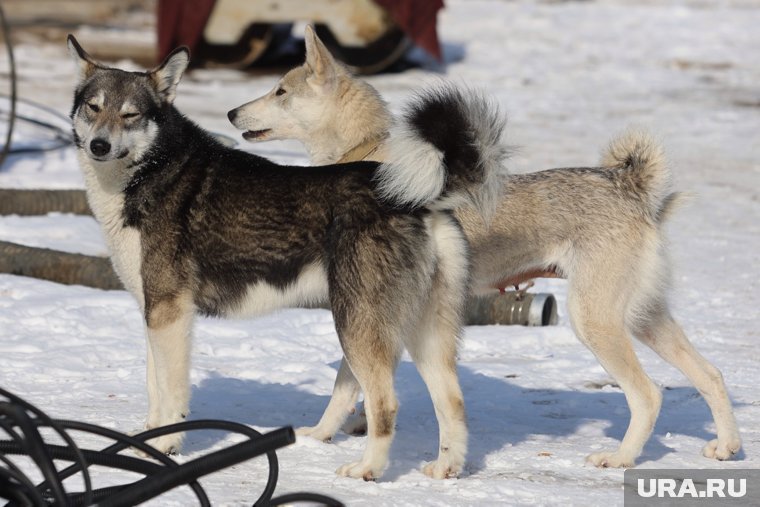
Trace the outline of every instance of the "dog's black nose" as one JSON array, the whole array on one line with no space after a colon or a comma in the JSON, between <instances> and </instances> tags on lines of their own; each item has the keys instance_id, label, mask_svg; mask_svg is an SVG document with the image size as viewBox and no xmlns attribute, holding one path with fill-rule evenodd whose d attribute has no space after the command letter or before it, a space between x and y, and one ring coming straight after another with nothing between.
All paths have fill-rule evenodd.
<instances>
[{"instance_id":1,"label":"dog's black nose","mask_svg":"<svg viewBox=\"0 0 760 507\"><path fill-rule=\"evenodd\" d=\"M230 122L234 122L234 121L237 116L237 109L233 109L228 112L227 115Z\"/></svg>"},{"instance_id":2,"label":"dog's black nose","mask_svg":"<svg viewBox=\"0 0 760 507\"><path fill-rule=\"evenodd\" d=\"M93 139L90 144L90 149L92 153L96 156L103 156L109 153L111 149L111 145L106 141L102 139Z\"/></svg>"}]
</instances>

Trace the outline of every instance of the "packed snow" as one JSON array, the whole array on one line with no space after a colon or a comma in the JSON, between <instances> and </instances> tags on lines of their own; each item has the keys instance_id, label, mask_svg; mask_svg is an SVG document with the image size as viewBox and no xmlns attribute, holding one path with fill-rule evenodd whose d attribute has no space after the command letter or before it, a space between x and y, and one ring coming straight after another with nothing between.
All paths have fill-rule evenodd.
<instances>
[{"instance_id":1,"label":"packed snow","mask_svg":"<svg viewBox=\"0 0 760 507\"><path fill-rule=\"evenodd\" d=\"M367 78L397 111L420 85L448 78L493 94L509 119L508 141L518 149L509 166L515 173L560 166L594 165L608 138L632 124L652 129L665 144L678 187L694 195L668 226L674 270L673 311L698 349L724 373L745 445L735 461L719 462L702 457L701 447L715 432L711 416L699 394L680 373L637 343L646 370L663 389L664 402L658 423L638 462L640 468L760 468L760 330L760 88L760 6L755 2L714 0L547 2L449 0L438 21L446 62L442 66L415 52L421 67ZM365 482L335 476L335 468L360 456L367 439L340 434L330 444L304 438L279 452L281 472L277 494L305 490L330 494L349 505L396 506L400 505L623 504L622 470L594 468L583 461L588 453L617 446L629 421L624 395L572 333L565 310L566 283L541 280L533 290L553 292L560 303L559 325L549 327L485 326L465 328L458 368L465 397L470 433L468 461L461 478L435 481L419 470L437 454L437 425L426 388L408 357L402 359L395 381L401 405L388 469L379 482ZM0 274L0 384L58 418L81 420L128 432L141 429L147 409L143 323L135 302L129 295ZM194 337L191 419L220 418L248 424L261 431L316 423L328 401L341 355L330 311L289 309L259 318L239 321L198 319ZM226 120L226 111L270 90L282 69L248 74L230 70L195 70L179 86L177 106L191 118L212 131L239 139L239 134ZM20 96L68 113L76 73L62 40L59 44L21 44L16 47ZM53 214L42 217L0 216L0 240L96 255L107 253L98 225L89 217ZM82 188L73 148L11 158L0 170L0 188ZM260 458L202 480L215 505L242 505L256 498L265 480L265 461ZM294 141L239 146L284 163L308 164L305 152ZM214 431L188 435L181 462L226 446L233 438ZM150 505L189 505L195 496L180 487ZM95 475L96 486L120 480L120 473L99 469ZM21 130L16 141L34 143L35 131ZM83 436L82 445L97 443Z\"/></svg>"}]
</instances>

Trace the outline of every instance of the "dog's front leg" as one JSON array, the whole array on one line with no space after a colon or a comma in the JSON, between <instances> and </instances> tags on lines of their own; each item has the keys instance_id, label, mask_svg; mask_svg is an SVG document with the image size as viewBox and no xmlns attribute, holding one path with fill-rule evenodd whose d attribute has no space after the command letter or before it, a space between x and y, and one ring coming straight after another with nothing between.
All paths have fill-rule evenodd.
<instances>
[{"instance_id":1,"label":"dog's front leg","mask_svg":"<svg viewBox=\"0 0 760 507\"><path fill-rule=\"evenodd\" d=\"M154 360L147 327L146 328L146 350L147 354L146 361L146 381L148 397L148 414L145 425L145 430L155 428L161 425L161 416L160 409L161 405L159 397L157 373Z\"/></svg>"},{"instance_id":2,"label":"dog's front leg","mask_svg":"<svg viewBox=\"0 0 760 507\"><path fill-rule=\"evenodd\" d=\"M194 313L191 298L179 296L153 302L146 301L146 317L148 344L148 379L149 411L146 427L151 428L176 423L184 420L188 413L190 396L189 373L191 340L190 336ZM179 452L183 435L176 433L150 440L149 443L158 450L165 453Z\"/></svg>"}]
</instances>

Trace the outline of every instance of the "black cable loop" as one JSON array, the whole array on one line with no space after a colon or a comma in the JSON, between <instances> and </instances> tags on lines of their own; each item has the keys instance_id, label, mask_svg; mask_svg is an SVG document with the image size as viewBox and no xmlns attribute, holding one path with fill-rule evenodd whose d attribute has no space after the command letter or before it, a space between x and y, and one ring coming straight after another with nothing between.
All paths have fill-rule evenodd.
<instances>
[{"instance_id":1,"label":"black cable loop","mask_svg":"<svg viewBox=\"0 0 760 507\"><path fill-rule=\"evenodd\" d=\"M2 28L9 60L9 74L11 90L11 108L9 117L8 130L6 137L6 141L0 152L0 168L2 166L11 149L12 136L14 127L16 111L17 86L16 69L14 55L8 26L4 11L0 3L0 24Z\"/></svg>"},{"instance_id":2,"label":"black cable loop","mask_svg":"<svg viewBox=\"0 0 760 507\"><path fill-rule=\"evenodd\" d=\"M31 404L1 388L0 396L5 396L10 402L0 400L0 428L11 436L9 440L0 440L0 466L0 488L0 494L11 502L5 505L41 505L89 506L95 504L106 507L118 507L136 504L151 499L179 486L187 485L193 490L201 506L211 506L210 501L197 479L263 454L267 454L269 469L267 482L262 493L253 505L259 507L271 506L297 502L318 502L328 506L343 506L340 502L328 496L309 492L291 493L272 499L279 471L275 450L296 441L292 427L286 427L263 434L245 425L228 421L212 420L187 421L149 430L133 436L126 435L110 429L77 421L53 420ZM209 429L238 433L248 438L243 441L180 464L146 444L146 440L173 433ZM140 474L144 477L131 483L94 489L86 479L84 492L67 492L62 484L64 480L79 472L88 478L87 467L94 465ZM79 449L69 435L67 431L78 431L111 439L115 443L100 450ZM35 486L27 476L9 459L8 455L24 455L32 458L45 480ZM53 428L63 438L65 445L46 443L37 428ZM143 458L117 454L128 447L142 450L160 462L157 463ZM72 464L60 472L56 470L52 460L68 461Z\"/></svg>"},{"instance_id":3,"label":"black cable loop","mask_svg":"<svg viewBox=\"0 0 760 507\"><path fill-rule=\"evenodd\" d=\"M9 65L10 95L0 94L0 97L7 97L10 102L10 110L8 116L8 128L4 145L0 149L0 169L10 154L17 154L43 152L57 150L73 144L73 140L69 131L44 121L17 114L17 103L24 103L51 114L68 122L68 117L53 109L35 102L19 98L17 88L17 73L13 48L10 33L10 29L1 3L0 5L0 23L7 52ZM54 140L58 142L50 146L12 149L12 139L16 120L22 120L53 131L55 135Z\"/></svg>"},{"instance_id":4,"label":"black cable loop","mask_svg":"<svg viewBox=\"0 0 760 507\"><path fill-rule=\"evenodd\" d=\"M23 114L16 110L13 114L16 121L22 121L45 130L52 133L53 137L47 144L42 144L26 147L17 147L9 146L7 154L16 154L39 153L53 151L67 147L74 144L73 136L68 126L65 128L54 123ZM71 122L69 118L57 110L40 103L19 97L15 97L16 104L24 104L29 107L61 120L68 125ZM0 98L5 98L10 101L14 99L10 96L0 93ZM5 117L5 111L0 111L0 116Z\"/></svg>"},{"instance_id":5,"label":"black cable loop","mask_svg":"<svg viewBox=\"0 0 760 507\"><path fill-rule=\"evenodd\" d=\"M31 503L34 498L34 503L38 505L45 503L42 495L35 487L31 480L11 461L0 454L0 459L9 469L0 468L0 490L18 493L14 498L20 505L23 498L29 503Z\"/></svg>"},{"instance_id":6,"label":"black cable loop","mask_svg":"<svg viewBox=\"0 0 760 507\"><path fill-rule=\"evenodd\" d=\"M19 405L26 410L31 412L35 415L48 426L52 428L66 443L69 446L74 450L77 457L77 462L82 468L82 473L87 499L91 502L90 496L92 485L87 463L78 447L68 434L54 421L39 409L30 403L0 387L0 395Z\"/></svg>"}]
</instances>

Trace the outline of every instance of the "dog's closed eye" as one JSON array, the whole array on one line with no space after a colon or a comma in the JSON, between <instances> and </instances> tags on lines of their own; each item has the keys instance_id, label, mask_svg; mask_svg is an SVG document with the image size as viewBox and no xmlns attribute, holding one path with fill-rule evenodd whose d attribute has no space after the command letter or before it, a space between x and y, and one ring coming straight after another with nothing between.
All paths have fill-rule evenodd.
<instances>
[{"instance_id":1,"label":"dog's closed eye","mask_svg":"<svg viewBox=\"0 0 760 507\"><path fill-rule=\"evenodd\" d=\"M135 118L139 116L139 113L137 112L128 112L130 113L125 113L120 116L124 119L130 119Z\"/></svg>"},{"instance_id":2,"label":"dog's closed eye","mask_svg":"<svg viewBox=\"0 0 760 507\"><path fill-rule=\"evenodd\" d=\"M94 112L100 112L101 108L97 105L93 103L87 103L87 106Z\"/></svg>"}]
</instances>

